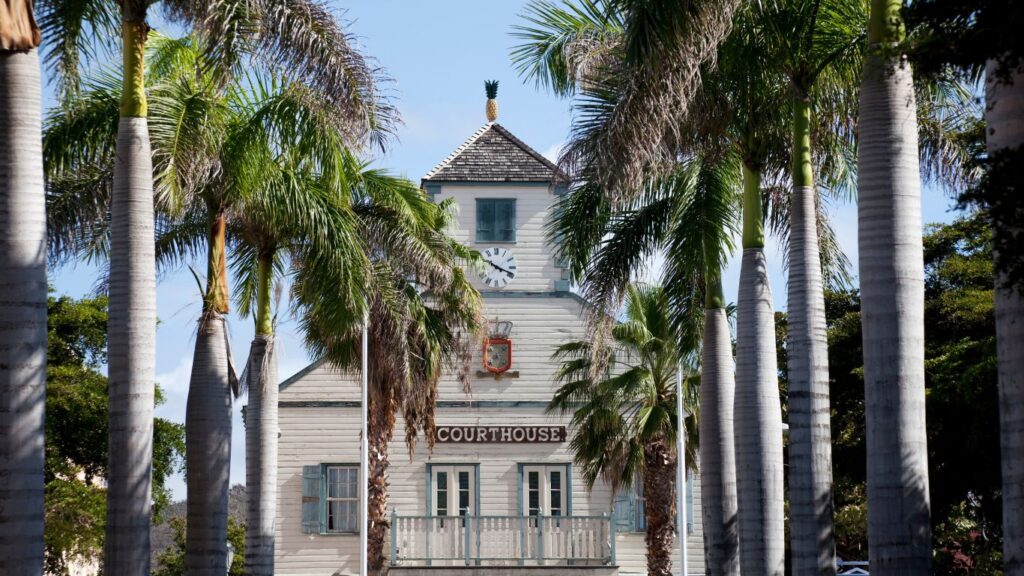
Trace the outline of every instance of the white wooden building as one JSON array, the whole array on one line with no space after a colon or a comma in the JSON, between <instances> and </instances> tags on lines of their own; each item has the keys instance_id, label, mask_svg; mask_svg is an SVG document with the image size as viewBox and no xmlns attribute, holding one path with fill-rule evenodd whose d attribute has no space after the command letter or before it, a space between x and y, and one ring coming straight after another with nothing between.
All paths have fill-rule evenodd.
<instances>
[{"instance_id":1,"label":"white wooden building","mask_svg":"<svg viewBox=\"0 0 1024 576\"><path fill-rule=\"evenodd\" d=\"M489 370L484 361L483 344L476 355L471 395L465 394L454 375L442 379L437 410L438 442L431 453L421 444L410 462L400 433L390 448L389 502L394 511L389 554L394 565L538 565L601 564L617 566L620 574L645 573L644 516L641 493L612 494L606 485L587 491L579 471L573 465L567 439L568 418L544 414L556 386L553 377L557 367L550 356L559 344L584 337L583 301L571 291L546 239L545 230L558 189L551 182L556 167L497 123L485 124L423 179L423 189L437 201L453 196L461 207L453 237L482 251L495 264L483 278L472 275L484 298L486 318L511 322L509 350L497 344L488 354ZM360 398L359 375L343 374L318 361L280 384L279 504L277 526L276 574L328 576L358 573L357 494ZM687 484L689 574L704 574L698 482L691 475Z\"/></svg>"}]
</instances>

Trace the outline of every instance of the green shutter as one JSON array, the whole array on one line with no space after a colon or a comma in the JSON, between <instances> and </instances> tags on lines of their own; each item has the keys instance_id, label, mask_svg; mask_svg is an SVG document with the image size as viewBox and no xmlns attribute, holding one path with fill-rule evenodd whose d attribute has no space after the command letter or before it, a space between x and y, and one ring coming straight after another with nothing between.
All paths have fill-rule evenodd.
<instances>
[{"instance_id":1,"label":"green shutter","mask_svg":"<svg viewBox=\"0 0 1024 576\"><path fill-rule=\"evenodd\" d=\"M694 529L694 517L693 494L693 486L695 479L694 475L689 469L686 472L687 477L686 486L686 502L687 522L686 526L687 534L692 534Z\"/></svg>"},{"instance_id":2,"label":"green shutter","mask_svg":"<svg viewBox=\"0 0 1024 576\"><path fill-rule=\"evenodd\" d=\"M633 507L632 490L620 488L614 495L613 510L616 532L633 532Z\"/></svg>"},{"instance_id":3,"label":"green shutter","mask_svg":"<svg viewBox=\"0 0 1024 576\"><path fill-rule=\"evenodd\" d=\"M477 212L476 217L477 221L476 238L477 242L488 241L493 241L495 237L494 220L495 222L495 201L491 199L477 199L476 204Z\"/></svg>"},{"instance_id":4,"label":"green shutter","mask_svg":"<svg viewBox=\"0 0 1024 576\"><path fill-rule=\"evenodd\" d=\"M323 531L321 520L321 497L322 467L318 465L303 466L302 520L302 531L306 534L317 534Z\"/></svg>"},{"instance_id":5,"label":"green shutter","mask_svg":"<svg viewBox=\"0 0 1024 576\"><path fill-rule=\"evenodd\" d=\"M516 239L516 204L515 200L498 200L496 226L498 234L498 240L506 242L514 242Z\"/></svg>"},{"instance_id":6,"label":"green shutter","mask_svg":"<svg viewBox=\"0 0 1024 576\"><path fill-rule=\"evenodd\" d=\"M476 199L476 242L514 242L516 238L516 199Z\"/></svg>"}]
</instances>

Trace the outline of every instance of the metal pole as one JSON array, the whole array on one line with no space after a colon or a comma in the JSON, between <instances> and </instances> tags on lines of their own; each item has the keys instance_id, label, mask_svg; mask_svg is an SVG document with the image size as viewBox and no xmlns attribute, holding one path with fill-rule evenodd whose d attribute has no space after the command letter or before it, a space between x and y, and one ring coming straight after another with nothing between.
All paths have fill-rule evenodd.
<instances>
[{"instance_id":1,"label":"metal pole","mask_svg":"<svg viewBox=\"0 0 1024 576\"><path fill-rule=\"evenodd\" d=\"M677 401L677 529L680 551L680 576L688 576L687 555L687 517L685 504L686 484L686 454L685 419L686 415L683 409L682 370L677 364L676 387Z\"/></svg>"},{"instance_id":2,"label":"metal pole","mask_svg":"<svg viewBox=\"0 0 1024 576\"><path fill-rule=\"evenodd\" d=\"M360 477L359 500L360 570L359 575L367 576L368 516L368 410L368 331L369 313L367 309L363 317L361 370L362 374L361 393L361 424L360 447L360 464L359 473Z\"/></svg>"}]
</instances>

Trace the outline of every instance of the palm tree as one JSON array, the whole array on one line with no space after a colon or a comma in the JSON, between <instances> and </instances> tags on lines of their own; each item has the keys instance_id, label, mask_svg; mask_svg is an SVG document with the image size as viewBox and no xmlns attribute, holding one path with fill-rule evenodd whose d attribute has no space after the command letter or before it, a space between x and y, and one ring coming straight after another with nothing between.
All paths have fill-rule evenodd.
<instances>
[{"instance_id":1,"label":"palm tree","mask_svg":"<svg viewBox=\"0 0 1024 576\"><path fill-rule=\"evenodd\" d=\"M462 266L478 263L479 255L446 236L454 215L453 200L434 205L413 183L367 169L353 185L353 202L361 237L367 240L368 254L372 254L372 274L363 288L369 301L369 377L368 436L369 452L368 565L372 574L384 571L386 533L390 524L387 512L388 495L389 443L393 437L398 413L404 417L406 449L412 454L421 431L432 449L434 438L434 411L438 380L445 371L453 369L468 389L469 362L481 319L481 299L466 277ZM306 272L294 284L309 347L342 369L357 370L360 363L361 318L328 296L339 279L327 269L316 273Z\"/></svg>"},{"instance_id":2,"label":"palm tree","mask_svg":"<svg viewBox=\"0 0 1024 576\"><path fill-rule=\"evenodd\" d=\"M0 314L5 320L0 331L0 475L4 479L0 491L0 571L15 574L41 574L43 569L44 415L47 334L46 330L45 205L40 137L41 92L37 48L42 38L33 18L32 3L18 1L0 6L0 138L4 143L0 152L0 224L3 236L0 252Z\"/></svg>"},{"instance_id":3,"label":"palm tree","mask_svg":"<svg viewBox=\"0 0 1024 576\"><path fill-rule=\"evenodd\" d=\"M1002 457L1004 570L1008 576L1024 575L1024 465L1024 425L1024 361L1020 344L1024 339L1024 297L1005 269L998 267L996 294L996 325L1000 398L1000 425ZM1024 132L1019 111L1024 108L1024 75L1020 67L994 59L986 65L986 135L988 152L994 163L993 170L1017 170L1011 166L1014 155L1019 157L1024 145ZM1017 238L1020 234L1019 223L1009 224L1007 216L998 219L1003 228L997 232L1005 238Z\"/></svg>"},{"instance_id":4,"label":"palm tree","mask_svg":"<svg viewBox=\"0 0 1024 576\"><path fill-rule=\"evenodd\" d=\"M274 86L271 94L251 95L255 87L233 84L223 88L203 57L201 43L194 39L174 40L156 36L147 64L155 79L150 88L155 113L150 131L156 144L154 152L158 200L161 208L161 231L157 257L172 265L198 253L205 243L208 267L201 322L197 342L187 422L194 447L188 461L193 474L192 521L189 532L193 551L223 548L230 437L230 383L233 376L227 363L224 314L227 310L226 239L228 209L245 194L239 177L240 165L271 161L251 142L270 133L293 136L298 142L278 142L298 150L292 154L320 163L331 184L340 190L344 180L336 152L345 147L345 137L338 128L330 93L313 92L304 84L286 82ZM108 251L106 216L113 149L109 116L120 82L111 74L104 74L71 102L66 112L55 113L46 138L51 175L51 221L54 231L51 252L54 256L105 256ZM211 559L207 554L188 554L190 565L226 561L226 555ZM262 546L250 551L250 570L260 564ZM272 564L273 529L261 531L272 542L263 564ZM259 505L265 510L274 503L273 493ZM350 263L354 271L366 260L357 258ZM194 543L205 538L213 545ZM223 514L209 514L210 510L223 510ZM196 68L210 73L197 75ZM171 230L169 218L177 220Z\"/></svg>"},{"instance_id":5,"label":"palm tree","mask_svg":"<svg viewBox=\"0 0 1024 576\"><path fill-rule=\"evenodd\" d=\"M107 537L105 543L106 566L114 572L148 573L149 544L149 447L151 443L155 324L155 288L153 187L143 61L149 27L146 23L148 3L141 0L121 2L123 76L118 145L111 202L110 282L110 348L117 351L110 356L111 397L110 456ZM203 30L218 77L225 79L242 66L247 54L326 94L333 109L332 124L351 144L369 142L383 146L392 129L394 109L378 93L378 73L357 50L329 10L316 0L305 0L284 6L275 0L206 2L178 0L161 3L169 17ZM60 19L61 13L86 18L105 13L111 3L104 0L85 0L70 10L56 2L47 2L57 27L73 31L71 47L77 46L86 27L74 19ZM196 374L203 381L209 375L211 387L229 382L226 363L218 361L214 364L195 362L194 367L210 367ZM225 538L219 538L220 543L209 549L212 571L226 558ZM217 331L216 309L211 308L210 320L202 326ZM193 544L189 556L205 556L209 554ZM213 341L217 334L200 332L204 340ZM74 54L59 61L76 63ZM204 354L218 355L211 347Z\"/></svg>"},{"instance_id":6,"label":"palm tree","mask_svg":"<svg viewBox=\"0 0 1024 576\"><path fill-rule=\"evenodd\" d=\"M787 89L769 59L759 11L752 8L739 9L733 31L719 51L718 67L703 76L701 114L691 115L691 121L713 141L719 140L734 148L742 159L742 258L736 315L735 432L739 544L741 572L781 575L784 569L784 499L782 433L782 415L778 384L774 313L764 248L764 205L775 203L776 198L764 193L762 179L779 180L783 170L786 147L780 105ZM728 338L728 325L723 328L721 315L712 308L710 322L716 326L710 337Z\"/></svg>"},{"instance_id":7,"label":"palm tree","mask_svg":"<svg viewBox=\"0 0 1024 576\"><path fill-rule=\"evenodd\" d=\"M228 224L233 246L232 265L240 285L235 297L240 314L253 317L256 328L243 378L249 401L246 423L246 481L247 489L246 574L273 574L277 509L277 364L274 340L273 293L285 268L303 269L307 275L323 268L341 269L339 285L316 296L345 307L357 318L361 301L358 292L368 274L368 259L348 194L337 186L339 176L352 187L369 178L350 157L344 143L322 124L316 109L306 106L314 97L300 87L256 81L239 118L229 131L231 142L224 155L229 174L236 183L238 198L229 213ZM344 160L341 166L331 163L331 156Z\"/></svg>"},{"instance_id":8,"label":"palm tree","mask_svg":"<svg viewBox=\"0 0 1024 576\"><path fill-rule=\"evenodd\" d=\"M666 260L662 278L671 321L679 350L702 350L700 401L700 452L704 543L708 574L731 575L739 574L739 555L733 413L734 389L732 351L724 297L721 291L720 270L732 247L739 196L734 175L740 170L736 158L726 155L712 162L694 158L684 161L670 178L649 182L642 197L615 210L597 187L588 183L566 195L556 206L556 219L550 224L550 237L559 240L559 254L568 262L575 281L581 285L584 296L598 308L616 314L610 303L625 295L631 277L655 252L664 252ZM655 550L649 570L666 570L660 560L663 550ZM603 375L604 358L592 358L591 371ZM598 342L591 346L607 348L609 344Z\"/></svg>"},{"instance_id":9,"label":"palm tree","mask_svg":"<svg viewBox=\"0 0 1024 576\"><path fill-rule=\"evenodd\" d=\"M562 344L552 357L562 363L555 377L562 384L549 404L548 410L572 415L572 447L575 460L582 470L589 489L600 479L607 481L615 491L642 483L645 498L647 562L648 574L671 575L671 555L675 534L675 472L679 464L675 436L677 431L675 378L679 363L688 363L687 372L693 372L698 351L678 349L665 292L657 286L631 284L626 289L624 320L612 329L612 349L606 362L607 372L598 380L591 377L592 346L587 340ZM690 375L685 381L683 405L685 410L697 415L699 378ZM687 428L688 463L694 468L698 437L695 423Z\"/></svg>"},{"instance_id":10,"label":"palm tree","mask_svg":"<svg viewBox=\"0 0 1024 576\"><path fill-rule=\"evenodd\" d=\"M858 187L859 204L858 211L867 430L868 530L872 574L930 574L931 558L930 511L925 422L923 304L923 263L920 206L920 177L914 85L911 67L899 50L904 33L900 3L872 0L859 108Z\"/></svg>"},{"instance_id":11,"label":"palm tree","mask_svg":"<svg viewBox=\"0 0 1024 576\"><path fill-rule=\"evenodd\" d=\"M794 573L826 575L835 573L828 362L822 260L819 250L819 186L815 178L815 152L823 147L816 140L828 138L840 144L853 139L852 115L848 113L855 100L866 14L862 0L802 0L770 4L763 19L774 46L770 57L791 85L791 171L792 196L790 200L788 306L790 331L787 346L790 368L789 391L789 479L792 559ZM844 155L832 153L831 157L817 159L819 164L833 165Z\"/></svg>"}]
</instances>

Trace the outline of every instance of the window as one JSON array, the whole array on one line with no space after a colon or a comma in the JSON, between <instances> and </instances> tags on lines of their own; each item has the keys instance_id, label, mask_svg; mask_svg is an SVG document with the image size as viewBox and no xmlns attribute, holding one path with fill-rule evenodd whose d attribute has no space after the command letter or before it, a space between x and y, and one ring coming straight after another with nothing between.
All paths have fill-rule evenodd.
<instances>
[{"instance_id":1,"label":"window","mask_svg":"<svg viewBox=\"0 0 1024 576\"><path fill-rule=\"evenodd\" d=\"M357 467L349 466L326 466L326 476L327 480L325 506L326 532L358 532L358 492L359 476Z\"/></svg>"},{"instance_id":2,"label":"window","mask_svg":"<svg viewBox=\"0 0 1024 576\"><path fill-rule=\"evenodd\" d=\"M516 242L516 203L515 199L476 199L477 228L476 237L476 242Z\"/></svg>"},{"instance_id":3,"label":"window","mask_svg":"<svg viewBox=\"0 0 1024 576\"><path fill-rule=\"evenodd\" d=\"M645 532L647 527L646 514L646 500L643 493L642 479L638 479L631 490L620 490L615 496L613 505L616 527L619 530L637 532ZM687 475L685 500L687 533L692 534L694 525L693 496L692 487L695 480L693 473L688 470ZM673 519L674 523L678 519Z\"/></svg>"},{"instance_id":4,"label":"window","mask_svg":"<svg viewBox=\"0 0 1024 576\"><path fill-rule=\"evenodd\" d=\"M350 464L318 464L303 466L302 509L302 531L307 534L350 534L359 532L359 466Z\"/></svg>"}]
</instances>

